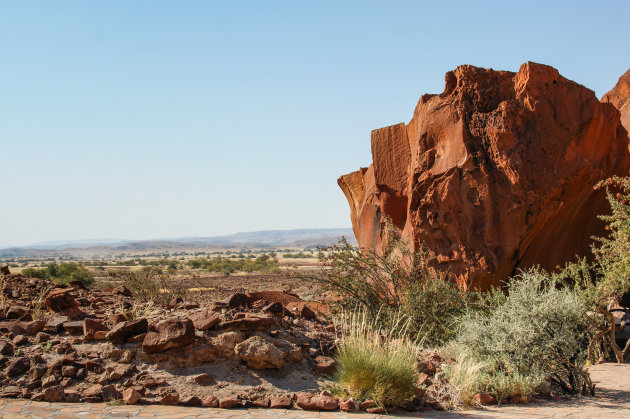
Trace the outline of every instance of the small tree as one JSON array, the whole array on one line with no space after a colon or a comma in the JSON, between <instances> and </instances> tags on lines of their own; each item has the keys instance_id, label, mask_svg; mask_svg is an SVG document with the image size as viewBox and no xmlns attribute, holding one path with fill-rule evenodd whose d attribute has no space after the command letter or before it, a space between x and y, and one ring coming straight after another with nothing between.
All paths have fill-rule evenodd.
<instances>
[{"instance_id":1,"label":"small tree","mask_svg":"<svg viewBox=\"0 0 630 419\"><path fill-rule=\"evenodd\" d=\"M605 190L612 214L599 216L606 224L607 236L595 238L596 242L591 248L595 258L590 264L585 258L579 259L575 262L567 263L561 271L555 275L556 279L573 289L588 309L589 358L594 362L600 356L605 358L612 350L618 363L630 360L630 339L623 350L617 345L615 335L616 327L614 318L610 310L612 306L618 304L624 295L630 291L630 178L616 176L599 183L595 188Z\"/></svg>"}]
</instances>

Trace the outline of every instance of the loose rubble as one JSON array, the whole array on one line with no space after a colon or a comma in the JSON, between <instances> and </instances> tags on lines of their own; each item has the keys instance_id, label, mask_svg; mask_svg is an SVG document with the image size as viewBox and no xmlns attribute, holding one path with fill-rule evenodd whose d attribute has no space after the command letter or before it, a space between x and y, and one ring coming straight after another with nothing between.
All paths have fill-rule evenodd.
<instances>
[{"instance_id":1,"label":"loose rubble","mask_svg":"<svg viewBox=\"0 0 630 419\"><path fill-rule=\"evenodd\" d=\"M318 313L318 305L302 301L295 295L279 291L248 294L237 293L224 300L201 306L183 302L174 307L161 310L152 318L131 318L129 308L136 304L129 290L121 286L107 290L88 289L78 284L68 286L41 279L4 274L6 286L3 292L6 305L0 312L0 397L24 398L54 402L103 402L119 400L126 404L156 404L236 408L240 407L293 408L298 399L297 393L313 395L313 403L329 410L335 403L309 391L316 391L322 372L329 372L330 362L322 362L322 347L329 356L334 340L330 322Z\"/></svg>"}]
</instances>

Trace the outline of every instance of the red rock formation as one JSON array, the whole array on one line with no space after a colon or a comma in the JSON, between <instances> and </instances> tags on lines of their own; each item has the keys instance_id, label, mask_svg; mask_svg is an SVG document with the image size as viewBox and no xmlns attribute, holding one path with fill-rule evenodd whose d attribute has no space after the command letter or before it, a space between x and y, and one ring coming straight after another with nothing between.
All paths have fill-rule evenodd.
<instances>
[{"instance_id":1,"label":"red rock formation","mask_svg":"<svg viewBox=\"0 0 630 419\"><path fill-rule=\"evenodd\" d=\"M602 226L596 215L606 212L607 205L601 192L593 191L593 185L610 175L627 173L630 166L628 140L620 126L619 113L609 103L600 103L592 91L563 77L552 67L529 62L522 65L518 73L464 66L446 74L446 86L443 94L422 96L410 122L375 130L371 137L373 165L340 177L338 182L349 201L354 232L360 246L382 248L384 220L387 216L415 249L423 241L435 258L436 268L453 273L461 287L487 288L499 284L518 269L537 264L550 269L574 257L589 253L590 236L602 233Z\"/></svg>"},{"instance_id":2,"label":"red rock formation","mask_svg":"<svg viewBox=\"0 0 630 419\"><path fill-rule=\"evenodd\" d=\"M630 133L630 68L625 74L621 76L614 88L604 95L601 102L607 102L612 104L621 112L621 122L624 128Z\"/></svg>"}]
</instances>

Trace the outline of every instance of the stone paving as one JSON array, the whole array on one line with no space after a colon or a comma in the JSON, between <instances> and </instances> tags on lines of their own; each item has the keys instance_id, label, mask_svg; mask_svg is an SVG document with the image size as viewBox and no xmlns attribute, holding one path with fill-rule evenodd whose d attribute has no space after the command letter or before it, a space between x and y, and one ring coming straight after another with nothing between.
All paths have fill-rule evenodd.
<instances>
[{"instance_id":1,"label":"stone paving","mask_svg":"<svg viewBox=\"0 0 630 419\"><path fill-rule=\"evenodd\" d=\"M168 406L110 406L102 403L93 404L32 402L27 400L0 400L0 417L4 419L21 418L93 419L110 418L162 418L167 419L190 418L227 418L260 419L278 418L307 419L313 418L324 419L373 419L391 417L430 418L486 418L490 417L511 418L630 418L630 364L601 364L590 368L593 380L597 386L597 396L590 398L583 398L561 402L548 402L536 404L495 406L484 409L453 412L430 412L395 415L348 414L341 412L309 412L300 410L238 409L233 410Z\"/></svg>"}]
</instances>

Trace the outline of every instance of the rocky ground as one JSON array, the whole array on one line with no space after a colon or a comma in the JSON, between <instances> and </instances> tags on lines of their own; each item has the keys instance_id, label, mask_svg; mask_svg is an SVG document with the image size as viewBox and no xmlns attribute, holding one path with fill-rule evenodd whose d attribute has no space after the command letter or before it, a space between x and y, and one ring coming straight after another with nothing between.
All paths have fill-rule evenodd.
<instances>
[{"instance_id":1,"label":"rocky ground","mask_svg":"<svg viewBox=\"0 0 630 419\"><path fill-rule=\"evenodd\" d=\"M5 307L0 324L1 384L0 397L55 402L85 402L120 401L127 404L135 403L218 407L290 407L294 404L315 408L319 404L338 404L336 398L305 393L318 389L317 380L331 369L334 361L328 356L335 338L333 325L316 311L323 306L303 301L297 295L283 291L267 291L233 294L221 301L201 306L197 303L181 302L171 309L147 309L133 299L130 292L122 286L107 290L88 290L77 284L66 286L39 279L25 278L18 275L6 275L2 303Z\"/></svg>"},{"instance_id":2,"label":"rocky ground","mask_svg":"<svg viewBox=\"0 0 630 419\"><path fill-rule=\"evenodd\" d=\"M207 287L220 292L233 291L221 300L211 301L197 293L190 301L180 301L171 308L159 307L136 301L129 290L122 286L109 289L87 289L80 283L64 285L45 280L5 274L0 284L0 398L28 399L32 401L158 405L221 408L272 408L379 413L384 410L368 400L343 400L320 388L327 375L334 371L335 327L327 318L327 306L321 302L305 301L293 292L267 289L248 292L233 292L237 282ZM420 371L415 398L404 410L410 411L440 409L439 372L446 361L434 353L424 352L418 358ZM479 405L496 404L492 396L482 394L475 396ZM518 398L506 401L513 404L531 403L537 400Z\"/></svg>"}]
</instances>

